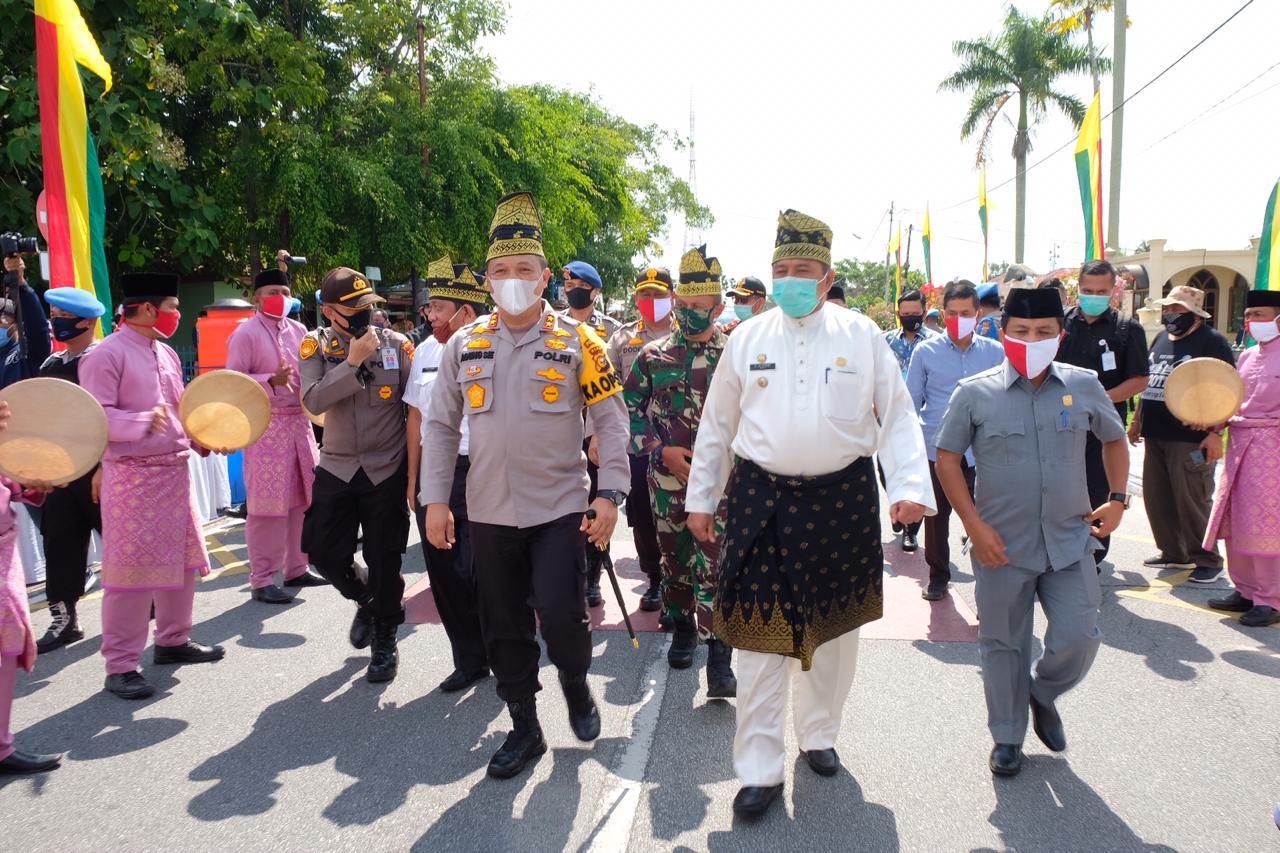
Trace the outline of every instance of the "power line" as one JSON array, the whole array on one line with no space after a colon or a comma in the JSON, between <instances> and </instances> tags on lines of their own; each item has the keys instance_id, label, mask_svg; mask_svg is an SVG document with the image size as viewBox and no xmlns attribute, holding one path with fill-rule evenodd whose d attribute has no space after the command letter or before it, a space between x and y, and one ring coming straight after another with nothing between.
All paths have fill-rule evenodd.
<instances>
[{"instance_id":1,"label":"power line","mask_svg":"<svg viewBox=\"0 0 1280 853\"><path fill-rule=\"evenodd\" d=\"M1280 66L1280 62L1276 62L1225 97L1219 100L1193 118L1145 148L1144 152L1158 145L1195 123L1244 90L1273 70ZM1274 85L1255 93L1232 106L1237 106L1276 87Z\"/></svg>"},{"instance_id":2,"label":"power line","mask_svg":"<svg viewBox=\"0 0 1280 853\"><path fill-rule=\"evenodd\" d=\"M1247 0L1244 4L1171 63L1103 116L1104 120L1123 107L1164 76L1205 43L1247 8L1256 0ZM1023 170L1023 175L1046 162L1058 153L1075 143L1077 139L1071 139L1059 146L1037 161ZM971 204L979 197L976 195L961 202L939 209L944 211ZM987 189L988 194L1005 186L1017 179L1016 175Z\"/></svg>"}]
</instances>

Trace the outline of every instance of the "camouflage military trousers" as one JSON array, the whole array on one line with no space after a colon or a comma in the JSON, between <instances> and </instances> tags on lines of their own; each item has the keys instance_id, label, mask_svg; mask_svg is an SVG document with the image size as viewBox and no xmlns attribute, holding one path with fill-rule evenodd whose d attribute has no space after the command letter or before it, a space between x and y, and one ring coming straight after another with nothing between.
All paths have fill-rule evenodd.
<instances>
[{"instance_id":1,"label":"camouflage military trousers","mask_svg":"<svg viewBox=\"0 0 1280 853\"><path fill-rule=\"evenodd\" d=\"M719 543L725 523L725 503L720 504L715 523L716 540L710 543L699 542L688 528L685 506L685 491L664 488L663 483L671 477L655 477L651 471L649 482L661 560L663 604L665 613L676 620L695 615L700 638L704 640L714 638L712 602L715 596L719 556Z\"/></svg>"}]
</instances>

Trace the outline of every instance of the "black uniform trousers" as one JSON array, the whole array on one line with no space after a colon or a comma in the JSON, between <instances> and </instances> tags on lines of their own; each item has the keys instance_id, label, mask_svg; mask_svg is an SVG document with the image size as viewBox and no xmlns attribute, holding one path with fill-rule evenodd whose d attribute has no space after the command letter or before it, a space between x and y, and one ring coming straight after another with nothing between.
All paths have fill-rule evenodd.
<instances>
[{"instance_id":1,"label":"black uniform trousers","mask_svg":"<svg viewBox=\"0 0 1280 853\"><path fill-rule=\"evenodd\" d=\"M913 536L917 536L922 525L922 522L916 522L904 525L899 528L895 528L894 532L904 532ZM876 463L880 484L887 490L887 484L883 468L878 459Z\"/></svg>"},{"instance_id":2,"label":"black uniform trousers","mask_svg":"<svg viewBox=\"0 0 1280 853\"><path fill-rule=\"evenodd\" d=\"M405 498L407 487L407 463L403 461L397 471L375 486L361 468L348 483L321 467L317 467L311 503L303 520L302 545L313 565L345 598L357 602L379 621L401 624L404 618L403 600L404 584L400 571L409 531L409 513ZM368 571L368 582L363 584L355 573L353 563L358 533L363 530L362 552Z\"/></svg>"},{"instance_id":3,"label":"black uniform trousers","mask_svg":"<svg viewBox=\"0 0 1280 853\"><path fill-rule=\"evenodd\" d=\"M441 550L430 544L426 532L425 507L417 506L416 519L432 593L442 623L450 642L455 669L469 674L488 668L481 627L475 585L474 564L466 502L466 481L469 468L469 457L460 454L456 461L449 502L449 506L454 518L455 541L453 549Z\"/></svg>"},{"instance_id":4,"label":"black uniform trousers","mask_svg":"<svg viewBox=\"0 0 1280 853\"><path fill-rule=\"evenodd\" d=\"M602 574L605 557L608 552L608 548L602 550L589 542L584 532L582 536L589 581L598 584ZM589 501L594 501L598 492L598 466L588 459L587 470L590 482ZM586 439L583 445L584 453L589 449L590 439Z\"/></svg>"},{"instance_id":5,"label":"black uniform trousers","mask_svg":"<svg viewBox=\"0 0 1280 853\"><path fill-rule=\"evenodd\" d=\"M660 584L662 575L661 566L661 553L658 543L655 522L648 482L649 456L629 454L631 477L631 487L627 497L625 508L628 524L631 528L640 567L652 584Z\"/></svg>"},{"instance_id":6,"label":"black uniform trousers","mask_svg":"<svg viewBox=\"0 0 1280 853\"><path fill-rule=\"evenodd\" d=\"M591 633L585 605L586 568L580 528L583 513L572 513L550 522L527 528L471 522L471 527L481 624L490 667L497 681L497 695L506 702L526 701L541 689L538 674L541 651L536 637L539 626L551 661L567 678L586 674L592 658Z\"/></svg>"},{"instance_id":7,"label":"black uniform trousers","mask_svg":"<svg viewBox=\"0 0 1280 853\"><path fill-rule=\"evenodd\" d=\"M1087 487L1091 507L1095 509L1107 503L1111 490L1103 459L1102 444L1090 431L1086 436L1085 458ZM1110 536L1096 540L1101 544L1101 548L1093 553L1096 564L1101 564L1109 550Z\"/></svg>"},{"instance_id":8,"label":"black uniform trousers","mask_svg":"<svg viewBox=\"0 0 1280 853\"><path fill-rule=\"evenodd\" d=\"M951 578L950 565L951 561L950 557L949 524L953 508L946 496L936 473L936 462L929 461L929 468L938 512L933 516L926 516L923 521L925 530L925 559L929 568L930 586L949 584ZM962 470L969 494L973 497L975 486L975 471L962 457L961 462Z\"/></svg>"},{"instance_id":9,"label":"black uniform trousers","mask_svg":"<svg viewBox=\"0 0 1280 853\"><path fill-rule=\"evenodd\" d=\"M46 597L49 602L61 602L73 605L83 596L92 532L102 527L100 506L92 498L92 471L68 484L66 488L55 489L46 496L40 521L40 530L43 537L46 562Z\"/></svg>"}]
</instances>

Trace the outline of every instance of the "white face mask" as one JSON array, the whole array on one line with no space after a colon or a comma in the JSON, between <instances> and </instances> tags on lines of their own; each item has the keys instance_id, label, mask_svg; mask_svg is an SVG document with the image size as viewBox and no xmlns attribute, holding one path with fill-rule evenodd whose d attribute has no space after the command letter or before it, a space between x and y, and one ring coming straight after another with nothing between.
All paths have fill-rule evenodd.
<instances>
[{"instance_id":1,"label":"white face mask","mask_svg":"<svg viewBox=\"0 0 1280 853\"><path fill-rule=\"evenodd\" d=\"M963 340L974 332L977 324L977 317L971 317L957 316L955 317L948 317L945 322L948 333L954 341L959 341Z\"/></svg>"},{"instance_id":2,"label":"white face mask","mask_svg":"<svg viewBox=\"0 0 1280 853\"><path fill-rule=\"evenodd\" d=\"M541 283L541 279L525 280L512 278L506 279L490 280L489 284L495 302L499 308L511 315L518 315L523 313L536 303L538 298L536 290Z\"/></svg>"},{"instance_id":3,"label":"white face mask","mask_svg":"<svg viewBox=\"0 0 1280 853\"><path fill-rule=\"evenodd\" d=\"M653 300L654 322L660 322L664 319L671 313L673 302L672 298L667 297L665 298L656 298Z\"/></svg>"},{"instance_id":4,"label":"white face mask","mask_svg":"<svg viewBox=\"0 0 1280 853\"><path fill-rule=\"evenodd\" d=\"M1280 327L1275 319L1270 321L1250 321L1248 324L1249 335L1260 343L1266 343L1280 336Z\"/></svg>"},{"instance_id":5,"label":"white face mask","mask_svg":"<svg viewBox=\"0 0 1280 853\"><path fill-rule=\"evenodd\" d=\"M1027 342L1012 338L1006 335L1003 342L1007 358L1019 373L1030 379L1036 378L1050 366L1058 353L1060 338L1056 337L1034 342Z\"/></svg>"}]
</instances>

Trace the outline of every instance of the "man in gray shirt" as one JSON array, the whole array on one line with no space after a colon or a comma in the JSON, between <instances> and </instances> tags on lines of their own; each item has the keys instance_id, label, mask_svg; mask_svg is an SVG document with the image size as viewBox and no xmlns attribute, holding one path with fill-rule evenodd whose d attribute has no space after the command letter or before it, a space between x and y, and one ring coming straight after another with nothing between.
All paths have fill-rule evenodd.
<instances>
[{"instance_id":1,"label":"man in gray shirt","mask_svg":"<svg viewBox=\"0 0 1280 853\"><path fill-rule=\"evenodd\" d=\"M491 226L486 273L496 312L460 330L446 343L428 409L422 480L428 541L437 549L452 549L455 539L449 502L463 416L468 421L470 466L466 492L479 610L488 660L514 727L489 763L488 774L499 779L515 776L547 749L535 710L540 653L534 626L539 626L568 704L570 725L578 739L591 742L600 734L600 718L586 679L593 652L585 602L586 571L582 534L593 548L607 545L630 482L627 449L629 430L621 383L608 360L604 344L589 326L556 314L541 297L551 276L541 242L541 222L531 193L517 193L501 199ZM597 498L587 504L590 485L582 444L584 407L594 429L600 457Z\"/></svg>"},{"instance_id":2,"label":"man in gray shirt","mask_svg":"<svg viewBox=\"0 0 1280 853\"><path fill-rule=\"evenodd\" d=\"M1053 362L1062 333L1063 309L1056 291L1015 288L1008 296L1001 322L1006 363L960 382L936 436L938 480L971 538L980 624L980 653L990 732L995 743L988 765L997 776L1018 773L1030 706L1036 735L1052 752L1066 749L1066 738L1054 701L1084 678L1102 641L1096 622L1101 591L1092 555L1097 538L1112 534L1127 507L1128 454L1123 424L1093 371ZM1086 434L1091 432L1101 441L1112 494L1102 507L1090 507L1084 465ZM1033 612L1038 597L1047 619L1044 654L1031 666ZM971 446L977 469L976 507L962 471L963 455Z\"/></svg>"}]
</instances>

